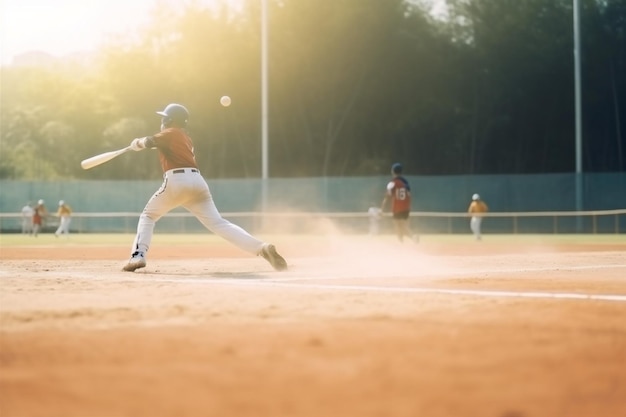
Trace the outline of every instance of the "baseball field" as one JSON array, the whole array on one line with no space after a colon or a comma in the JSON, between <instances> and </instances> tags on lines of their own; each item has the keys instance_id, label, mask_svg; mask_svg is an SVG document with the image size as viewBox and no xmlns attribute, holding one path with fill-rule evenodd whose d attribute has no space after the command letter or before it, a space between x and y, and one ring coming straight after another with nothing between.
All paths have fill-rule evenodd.
<instances>
[{"instance_id":1,"label":"baseball field","mask_svg":"<svg viewBox=\"0 0 626 417\"><path fill-rule=\"evenodd\" d=\"M392 236L259 236L273 242L291 265L287 272L275 272L262 258L252 257L210 234L174 235L156 233L146 267L134 273L122 272L134 236L78 234L67 237L0 235L0 417L218 416L223 417L445 417L609 417L626 416L626 238L622 235L488 235L479 243L468 236L423 236L418 244L397 242Z\"/></svg>"}]
</instances>

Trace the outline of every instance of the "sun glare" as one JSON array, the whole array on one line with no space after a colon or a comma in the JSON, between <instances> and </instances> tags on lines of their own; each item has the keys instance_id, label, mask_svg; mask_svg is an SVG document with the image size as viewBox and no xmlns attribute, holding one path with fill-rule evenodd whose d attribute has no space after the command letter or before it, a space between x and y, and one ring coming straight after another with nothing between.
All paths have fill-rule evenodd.
<instances>
[{"instance_id":1,"label":"sun glare","mask_svg":"<svg viewBox=\"0 0 626 417\"><path fill-rule=\"evenodd\" d=\"M133 32L147 23L152 9L159 3L168 3L176 0L5 0L0 1L0 39L1 61L3 65L10 64L15 56L28 52L39 51L56 56L63 56L71 53L96 50L110 35ZM212 6L222 3L236 8L241 6L241 0L194 0L195 2ZM184 1L178 0L173 4L184 5Z\"/></svg>"}]
</instances>

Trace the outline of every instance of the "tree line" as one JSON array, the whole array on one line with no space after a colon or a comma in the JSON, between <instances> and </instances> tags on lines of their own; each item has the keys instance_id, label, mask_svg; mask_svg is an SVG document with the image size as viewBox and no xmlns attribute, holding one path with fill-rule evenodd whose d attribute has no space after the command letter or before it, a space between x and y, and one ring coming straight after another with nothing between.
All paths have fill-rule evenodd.
<instances>
[{"instance_id":1,"label":"tree line","mask_svg":"<svg viewBox=\"0 0 626 417\"><path fill-rule=\"evenodd\" d=\"M572 172L575 168L575 130L573 0L447 0L444 14L433 15L428 0L269 0L268 75L269 165L270 177L361 176L388 174L392 162L403 162L409 175L427 175ZM0 95L0 179L154 179L161 174L154 151L125 155L87 172L80 169L79 161L94 154L126 146L132 138L157 133L161 121L155 113L171 102L183 103L191 112L189 128L203 175L214 178L259 177L261 173L261 6L259 0L247 0L241 10L209 8L193 2L177 7L161 4L138 34L111 39L88 63L68 60L44 66L9 65L1 68L2 88ZM626 0L581 0L583 169L588 172L626 170ZM233 104L225 109L218 103L222 94L232 96Z\"/></svg>"}]
</instances>

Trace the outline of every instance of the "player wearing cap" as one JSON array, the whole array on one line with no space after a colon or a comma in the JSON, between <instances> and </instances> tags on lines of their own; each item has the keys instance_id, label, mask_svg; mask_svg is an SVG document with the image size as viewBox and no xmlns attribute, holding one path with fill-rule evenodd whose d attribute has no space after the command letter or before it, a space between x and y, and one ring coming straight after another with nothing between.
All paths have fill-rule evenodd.
<instances>
[{"instance_id":1,"label":"player wearing cap","mask_svg":"<svg viewBox=\"0 0 626 417\"><path fill-rule=\"evenodd\" d=\"M34 209L33 220L33 236L37 237L39 232L43 229L43 225L46 217L47 217L48 213L43 199L39 199Z\"/></svg>"},{"instance_id":2,"label":"player wearing cap","mask_svg":"<svg viewBox=\"0 0 626 417\"><path fill-rule=\"evenodd\" d=\"M208 229L250 254L263 256L276 270L287 270L287 263L272 244L264 242L252 236L242 228L223 218L218 211L208 186L197 167L192 140L186 130L189 114L187 109L182 105L174 103L168 105L163 111L157 112L161 117L161 131L155 135L134 139L131 143L131 150L138 151L150 148L157 148L164 176L164 182L147 203L139 219L136 236L132 247L130 260L122 269L126 271L133 271L146 266L146 255L149 249L155 225L161 217L176 207L183 207L193 214Z\"/></svg>"},{"instance_id":3,"label":"player wearing cap","mask_svg":"<svg viewBox=\"0 0 626 417\"><path fill-rule=\"evenodd\" d=\"M395 231L398 238L402 243L405 237L418 241L418 236L412 234L409 223L409 219L411 208L411 189L407 180L402 176L403 166L399 163L393 163L391 171L393 178L387 185L385 195L381 205L381 210L383 212L388 201L391 201L391 209Z\"/></svg>"},{"instance_id":4,"label":"player wearing cap","mask_svg":"<svg viewBox=\"0 0 626 417\"><path fill-rule=\"evenodd\" d=\"M26 234L31 235L33 231L33 218L35 211L30 202L29 202L21 209L22 220L21 225L22 223L22 234Z\"/></svg>"},{"instance_id":5,"label":"player wearing cap","mask_svg":"<svg viewBox=\"0 0 626 417\"><path fill-rule=\"evenodd\" d=\"M55 237L57 237L61 234L69 235L69 226L71 221L71 217L72 211L71 207L62 200L59 201L59 206L57 211L57 215L60 219L60 223L55 233Z\"/></svg>"},{"instance_id":6,"label":"player wearing cap","mask_svg":"<svg viewBox=\"0 0 626 417\"><path fill-rule=\"evenodd\" d=\"M479 194L473 194L471 202L469 206L468 211L471 217L470 224L470 228L476 240L481 240L481 226L483 215L484 213L488 212L488 207L486 203L480 199Z\"/></svg>"}]
</instances>

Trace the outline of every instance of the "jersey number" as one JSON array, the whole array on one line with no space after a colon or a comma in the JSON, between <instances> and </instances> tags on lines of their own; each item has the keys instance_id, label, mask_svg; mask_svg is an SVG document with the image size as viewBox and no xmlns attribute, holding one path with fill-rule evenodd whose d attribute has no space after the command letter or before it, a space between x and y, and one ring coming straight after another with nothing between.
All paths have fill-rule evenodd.
<instances>
[{"instance_id":1,"label":"jersey number","mask_svg":"<svg viewBox=\"0 0 626 417\"><path fill-rule=\"evenodd\" d=\"M406 198L406 189L404 188L399 188L395 190L395 196L396 200L405 200Z\"/></svg>"}]
</instances>

